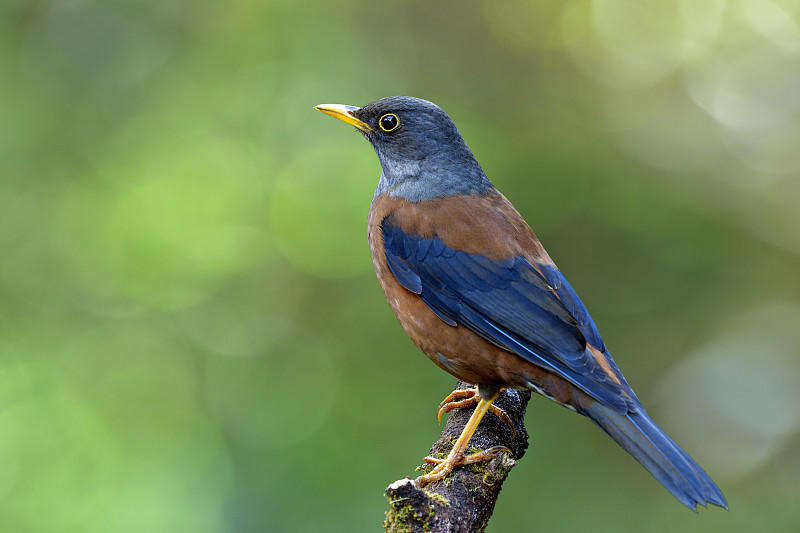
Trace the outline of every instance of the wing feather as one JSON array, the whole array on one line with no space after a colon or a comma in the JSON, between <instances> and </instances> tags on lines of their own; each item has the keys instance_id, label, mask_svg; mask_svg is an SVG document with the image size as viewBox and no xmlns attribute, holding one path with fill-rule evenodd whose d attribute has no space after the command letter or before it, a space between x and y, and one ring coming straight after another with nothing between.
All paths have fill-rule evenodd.
<instances>
[{"instance_id":1,"label":"wing feather","mask_svg":"<svg viewBox=\"0 0 800 533\"><path fill-rule=\"evenodd\" d=\"M637 409L635 396L608 352L592 319L579 297L557 268L551 265L534 265L521 256L496 260L477 254L472 254L450 248L436 236L429 238L407 234L388 217L382 225L386 258L390 270L402 286L418 295L434 313L451 326L462 324L496 345L568 380L591 396L616 410L623 412ZM601 362L592 351L592 346L600 354Z\"/></svg>"}]
</instances>

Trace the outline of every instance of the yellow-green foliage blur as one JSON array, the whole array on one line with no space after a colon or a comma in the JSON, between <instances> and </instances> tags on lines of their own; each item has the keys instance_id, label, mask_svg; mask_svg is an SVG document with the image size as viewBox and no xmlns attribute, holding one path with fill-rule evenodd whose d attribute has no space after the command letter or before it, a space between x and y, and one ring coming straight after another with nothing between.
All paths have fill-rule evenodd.
<instances>
[{"instance_id":1,"label":"yellow-green foliage blur","mask_svg":"<svg viewBox=\"0 0 800 533\"><path fill-rule=\"evenodd\" d=\"M380 168L371 148L354 129L311 109L320 102L360 105L388 95L407 94L435 101L451 115L489 176L525 216L589 308L615 358L653 416L718 481L732 509L688 512L624 452L586 420L536 396L526 417L532 446L503 489L489 532L566 531L784 532L800 530L800 70L800 2L793 0L588 0L435 2L190 0L5 0L0 8L0 531L61 533L352 532L381 530L384 486L413 472L438 434L433 410L456 382L418 352L395 321L374 278L365 234L366 214Z\"/></svg>"}]
</instances>

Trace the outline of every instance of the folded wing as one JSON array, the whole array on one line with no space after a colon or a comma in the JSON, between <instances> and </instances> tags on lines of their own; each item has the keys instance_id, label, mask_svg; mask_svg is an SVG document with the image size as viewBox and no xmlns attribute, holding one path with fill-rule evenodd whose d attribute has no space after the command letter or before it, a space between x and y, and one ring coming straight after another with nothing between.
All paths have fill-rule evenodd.
<instances>
[{"instance_id":1,"label":"folded wing","mask_svg":"<svg viewBox=\"0 0 800 533\"><path fill-rule=\"evenodd\" d=\"M637 411L638 401L608 352L596 327L584 305L558 269L551 265L536 265L519 256L498 260L450 248L436 236L428 238L406 233L389 218L383 221L382 228L387 264L398 282L407 289L415 293L444 321L452 326L463 325L495 344L569 381L597 400L619 412Z\"/></svg>"}]
</instances>

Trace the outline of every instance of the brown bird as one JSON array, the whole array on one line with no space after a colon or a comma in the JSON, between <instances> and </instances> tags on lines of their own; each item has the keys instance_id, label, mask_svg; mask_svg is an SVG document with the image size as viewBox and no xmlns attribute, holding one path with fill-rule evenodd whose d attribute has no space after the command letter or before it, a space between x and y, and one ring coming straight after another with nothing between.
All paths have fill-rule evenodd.
<instances>
[{"instance_id":1,"label":"brown bird","mask_svg":"<svg viewBox=\"0 0 800 533\"><path fill-rule=\"evenodd\" d=\"M529 389L589 418L633 456L682 503L691 509L710 503L727 509L727 501L709 476L651 420L612 358L584 304L547 254L532 230L506 198L494 188L448 116L436 104L415 98L394 96L359 107L323 104L315 108L359 128L378 154L382 171L368 216L368 238L377 277L391 308L409 337L436 365L463 381L477 385L473 393L453 392L440 407L439 412L477 402L476 410L446 460L425 459L439 464L429 473L416 479L420 485L444 478L456 466L490 458L494 449L467 456L464 450L481 419L489 409L504 416L492 403L503 388Z\"/></svg>"}]
</instances>

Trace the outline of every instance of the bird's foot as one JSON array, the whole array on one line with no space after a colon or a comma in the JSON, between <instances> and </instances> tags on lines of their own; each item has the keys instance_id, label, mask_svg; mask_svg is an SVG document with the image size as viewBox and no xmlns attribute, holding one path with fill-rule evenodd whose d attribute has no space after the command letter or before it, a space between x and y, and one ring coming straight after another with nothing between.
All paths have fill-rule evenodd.
<instances>
[{"instance_id":1,"label":"bird's foot","mask_svg":"<svg viewBox=\"0 0 800 533\"><path fill-rule=\"evenodd\" d=\"M509 449L503 446L497 446L483 450L473 454L466 455L465 453L468 443L486 412L491 410L493 401L498 397L500 390L495 390L491 398L486 399L481 397L476 389L456 390L443 401L437 412L437 416L452 409L464 406L474 402L477 406L467 422L463 430L445 459L439 459L426 456L425 461L436 465L431 472L417 478L416 482L421 488L429 483L443 479L457 466L490 460L497 451L505 450L511 453ZM510 423L507 415L503 412L506 420Z\"/></svg>"},{"instance_id":2,"label":"bird's foot","mask_svg":"<svg viewBox=\"0 0 800 533\"><path fill-rule=\"evenodd\" d=\"M449 412L454 409L459 409L473 406L478 404L481 399L479 392L477 388L472 388L468 389L459 389L455 390L444 399L436 410L437 421L441 424L442 415ZM514 437L516 437L516 430L513 423L505 411L491 403L488 410L500 418L500 420L509 426Z\"/></svg>"},{"instance_id":3,"label":"bird's foot","mask_svg":"<svg viewBox=\"0 0 800 533\"><path fill-rule=\"evenodd\" d=\"M511 454L511 452L506 446L496 446L468 455L464 455L463 450L457 451L455 447L445 459L440 459L428 456L424 458L426 463L438 465L432 471L416 479L417 484L422 487L429 483L443 479L457 466L461 466L481 462L486 462L493 458L494 454L500 451L505 451Z\"/></svg>"}]
</instances>

